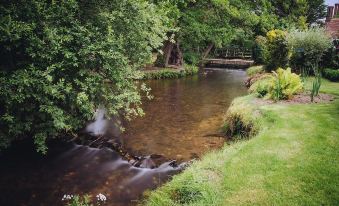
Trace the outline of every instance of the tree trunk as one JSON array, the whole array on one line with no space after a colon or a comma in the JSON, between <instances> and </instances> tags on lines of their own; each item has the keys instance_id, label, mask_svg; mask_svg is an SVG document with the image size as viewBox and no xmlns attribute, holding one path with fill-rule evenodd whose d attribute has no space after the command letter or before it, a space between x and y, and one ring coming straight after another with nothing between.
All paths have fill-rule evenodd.
<instances>
[{"instance_id":1,"label":"tree trunk","mask_svg":"<svg viewBox=\"0 0 339 206\"><path fill-rule=\"evenodd\" d=\"M212 49L214 46L213 42L212 44L211 42L204 52L201 57L199 65L199 68L203 68L205 63L204 60L209 54ZM202 71L201 69L200 71Z\"/></svg>"},{"instance_id":2,"label":"tree trunk","mask_svg":"<svg viewBox=\"0 0 339 206\"><path fill-rule=\"evenodd\" d=\"M164 57L164 65L162 66L167 67L169 66L169 62L173 49L173 43L172 43L168 41L167 41L163 50L164 54L163 53Z\"/></svg>"},{"instance_id":3,"label":"tree trunk","mask_svg":"<svg viewBox=\"0 0 339 206\"><path fill-rule=\"evenodd\" d=\"M209 45L204 52L202 56L202 60L206 58L214 46L214 44L213 43L209 44Z\"/></svg>"},{"instance_id":4,"label":"tree trunk","mask_svg":"<svg viewBox=\"0 0 339 206\"><path fill-rule=\"evenodd\" d=\"M179 42L177 40L176 46L177 52L177 56L176 65L180 67L183 66L184 60L183 61L183 56L182 52L180 48Z\"/></svg>"}]
</instances>

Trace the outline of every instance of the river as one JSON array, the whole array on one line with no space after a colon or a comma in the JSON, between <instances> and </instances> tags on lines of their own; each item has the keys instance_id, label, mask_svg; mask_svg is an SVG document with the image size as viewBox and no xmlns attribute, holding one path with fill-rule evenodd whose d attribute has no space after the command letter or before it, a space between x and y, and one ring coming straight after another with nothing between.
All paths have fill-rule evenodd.
<instances>
[{"instance_id":1,"label":"river","mask_svg":"<svg viewBox=\"0 0 339 206\"><path fill-rule=\"evenodd\" d=\"M14 146L0 155L0 205L32 205L36 206L43 205L53 206L58 205L63 205L62 198L64 194L89 194L94 196L102 192L107 198L106 205L122 206L129 205L136 205L145 191L155 189L180 171L179 164L194 159L199 159L202 155L211 150L220 148L225 142L225 138L220 135L223 118L225 112L233 99L246 93L246 89L243 85L246 75L243 70L217 69L206 69L203 74L180 79L168 80L150 80L145 82L152 89L151 94L155 97L150 101L145 101L143 108L146 114L144 117L132 121L125 125L126 131L118 137L125 149L131 154L137 156L148 156L164 158L169 161L163 162L156 168L142 168L133 166L116 152L107 148L97 149L74 144L57 142L51 145L48 154L44 156L37 154L28 143ZM106 124L104 132L110 134L113 127ZM176 167L168 160L176 160ZM105 123L110 124L111 120Z\"/></svg>"}]
</instances>

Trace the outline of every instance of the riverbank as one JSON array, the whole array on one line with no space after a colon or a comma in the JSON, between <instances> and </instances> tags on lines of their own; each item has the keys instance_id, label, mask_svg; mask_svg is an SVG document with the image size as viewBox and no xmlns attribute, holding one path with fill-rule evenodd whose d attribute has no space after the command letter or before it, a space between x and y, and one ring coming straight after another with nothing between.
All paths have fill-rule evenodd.
<instances>
[{"instance_id":1,"label":"riverbank","mask_svg":"<svg viewBox=\"0 0 339 206\"><path fill-rule=\"evenodd\" d=\"M184 67L182 68L155 68L147 69L142 71L142 79L174 79L193 75L198 73L199 69L197 66L191 65L184 65Z\"/></svg>"},{"instance_id":2,"label":"riverbank","mask_svg":"<svg viewBox=\"0 0 339 206\"><path fill-rule=\"evenodd\" d=\"M338 177L339 169L339 157L338 153L339 143L339 125L337 124L339 116L339 84L323 80L321 92L331 94L336 98L331 103L311 104L252 104L256 98L250 95L236 99L235 101L253 106L249 111L258 114L256 120L260 129L251 139L234 142L229 145L225 145L223 149L210 153L195 163L181 174L174 177L172 181L155 191L148 194L149 196L145 203L147 205L264 205L335 205L339 200L339 181Z\"/></svg>"}]
</instances>

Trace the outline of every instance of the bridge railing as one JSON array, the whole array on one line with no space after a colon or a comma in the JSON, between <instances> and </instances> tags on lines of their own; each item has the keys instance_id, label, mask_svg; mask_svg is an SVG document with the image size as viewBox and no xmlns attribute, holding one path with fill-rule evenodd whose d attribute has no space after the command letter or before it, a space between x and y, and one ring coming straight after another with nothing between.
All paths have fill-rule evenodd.
<instances>
[{"instance_id":1,"label":"bridge railing","mask_svg":"<svg viewBox=\"0 0 339 206\"><path fill-rule=\"evenodd\" d=\"M212 57L215 58L233 59L239 59L237 58L244 59L252 59L252 53L251 49L243 48L235 48L232 47L228 48L214 49L213 52L211 52Z\"/></svg>"}]
</instances>

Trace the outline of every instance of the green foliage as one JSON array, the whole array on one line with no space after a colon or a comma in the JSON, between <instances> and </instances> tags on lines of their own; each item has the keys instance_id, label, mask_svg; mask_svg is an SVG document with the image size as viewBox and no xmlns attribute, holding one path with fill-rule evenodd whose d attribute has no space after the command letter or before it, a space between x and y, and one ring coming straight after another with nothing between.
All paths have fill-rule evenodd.
<instances>
[{"instance_id":1,"label":"green foliage","mask_svg":"<svg viewBox=\"0 0 339 206\"><path fill-rule=\"evenodd\" d=\"M257 121L260 114L256 111L253 108L248 102L243 100L243 98L236 98L232 103L227 112L225 116L223 130L228 137L239 138L246 138L250 137L254 135L258 132L259 128L259 121Z\"/></svg>"},{"instance_id":2,"label":"green foliage","mask_svg":"<svg viewBox=\"0 0 339 206\"><path fill-rule=\"evenodd\" d=\"M175 69L171 68L165 68L165 69L145 71L143 74L143 79L174 79L183 77L193 75L198 73L199 69L197 66L185 64L184 66L184 70Z\"/></svg>"},{"instance_id":3,"label":"green foliage","mask_svg":"<svg viewBox=\"0 0 339 206\"><path fill-rule=\"evenodd\" d=\"M80 1L73 0L63 1L27 0L29 1L5 1L0 4L0 102L1 106L0 113L0 149L6 147L16 139L26 137L33 137L39 151L45 153L46 149L45 142L47 138L54 138L65 134L70 135L82 128L87 121L93 118L94 111L100 107L105 107L109 115L121 114L128 118L143 114L140 108L141 100L138 89L133 81L137 75L136 70L151 60L153 50L159 48L166 37L167 27L167 17L157 18L161 13L154 5L143 1L124 0Z\"/></svg>"},{"instance_id":4,"label":"green foliage","mask_svg":"<svg viewBox=\"0 0 339 206\"><path fill-rule=\"evenodd\" d=\"M257 36L255 41L255 45L253 49L253 55L252 55L254 60L257 64L261 64L265 63L265 59L267 59L268 52L267 49L267 41L266 37L262 36Z\"/></svg>"},{"instance_id":5,"label":"green foliage","mask_svg":"<svg viewBox=\"0 0 339 206\"><path fill-rule=\"evenodd\" d=\"M184 186L173 191L171 195L172 197L177 203L182 204L194 203L196 201L202 196L201 192L201 188L196 185L188 184L184 185Z\"/></svg>"},{"instance_id":6,"label":"green foliage","mask_svg":"<svg viewBox=\"0 0 339 206\"><path fill-rule=\"evenodd\" d=\"M199 53L192 51L189 50L187 51L183 54L183 56L185 63L192 65L198 65L201 59L201 57Z\"/></svg>"},{"instance_id":7,"label":"green foliage","mask_svg":"<svg viewBox=\"0 0 339 206\"><path fill-rule=\"evenodd\" d=\"M66 206L93 206L93 204L91 204L90 197L91 196L86 195L82 197L81 197L77 195L75 195L67 204Z\"/></svg>"},{"instance_id":8,"label":"green foliage","mask_svg":"<svg viewBox=\"0 0 339 206\"><path fill-rule=\"evenodd\" d=\"M315 96L318 96L321 85L321 74L319 73L318 72L315 76L312 86L311 95L310 93L311 98L311 102L313 102Z\"/></svg>"},{"instance_id":9,"label":"green foliage","mask_svg":"<svg viewBox=\"0 0 339 206\"><path fill-rule=\"evenodd\" d=\"M301 31L295 30L289 33L287 39L288 45L290 50L292 54L291 59L291 64L295 68L300 70L305 69L311 71L313 65L318 65L326 51L331 47L331 40L329 36L328 36L323 28L312 28L305 31Z\"/></svg>"},{"instance_id":10,"label":"green foliage","mask_svg":"<svg viewBox=\"0 0 339 206\"><path fill-rule=\"evenodd\" d=\"M198 73L199 71L199 67L195 65L185 64L184 66L185 74L188 75L193 75Z\"/></svg>"},{"instance_id":11,"label":"green foliage","mask_svg":"<svg viewBox=\"0 0 339 206\"><path fill-rule=\"evenodd\" d=\"M270 98L274 99L275 100L288 99L292 98L293 95L299 93L303 88L303 84L299 75L296 74L291 72L291 68L287 68L286 70L280 68L275 72L273 72L274 76L272 87L271 87L269 92Z\"/></svg>"},{"instance_id":12,"label":"green foliage","mask_svg":"<svg viewBox=\"0 0 339 206\"><path fill-rule=\"evenodd\" d=\"M339 80L339 69L331 69L327 68L325 69L324 69L322 73L325 78L335 82L338 82Z\"/></svg>"},{"instance_id":13,"label":"green foliage","mask_svg":"<svg viewBox=\"0 0 339 206\"><path fill-rule=\"evenodd\" d=\"M327 6L325 4L324 0L307 0L308 5L307 18L307 22L310 23L314 23L326 17L326 10Z\"/></svg>"},{"instance_id":14,"label":"green foliage","mask_svg":"<svg viewBox=\"0 0 339 206\"><path fill-rule=\"evenodd\" d=\"M264 72L264 66L262 65L258 65L260 66L253 66L247 69L246 71L247 75L251 77L252 76L257 75L255 74L260 74Z\"/></svg>"},{"instance_id":15,"label":"green foliage","mask_svg":"<svg viewBox=\"0 0 339 206\"><path fill-rule=\"evenodd\" d=\"M173 79L183 77L185 73L184 72L183 70L174 69L170 68L167 68L163 69L151 71L148 71L144 72L143 77L143 79Z\"/></svg>"},{"instance_id":16,"label":"green foliage","mask_svg":"<svg viewBox=\"0 0 339 206\"><path fill-rule=\"evenodd\" d=\"M325 52L320 63L321 67L335 68L339 68L339 53L338 53L336 48L339 47L339 39L334 39L332 42L332 46Z\"/></svg>"},{"instance_id":17,"label":"green foliage","mask_svg":"<svg viewBox=\"0 0 339 206\"><path fill-rule=\"evenodd\" d=\"M287 68L286 70L279 68L276 72L272 71L272 75L267 75L261 79L256 82L251 86L249 92L258 94L257 96L275 100L290 99L295 94L301 92L303 88L303 84L299 75L291 72L291 68Z\"/></svg>"},{"instance_id":18,"label":"green foliage","mask_svg":"<svg viewBox=\"0 0 339 206\"><path fill-rule=\"evenodd\" d=\"M269 93L271 86L272 88L273 75L269 74L267 74L262 76L261 76L257 81L253 83L249 89L250 94L251 93L255 93L257 97L265 97Z\"/></svg>"},{"instance_id":19,"label":"green foliage","mask_svg":"<svg viewBox=\"0 0 339 206\"><path fill-rule=\"evenodd\" d=\"M271 71L276 69L280 67L285 67L288 63L288 50L286 38L287 33L284 31L275 29L270 31L266 33L267 42L266 44L267 52L265 56L264 54L266 66L267 71Z\"/></svg>"}]
</instances>

